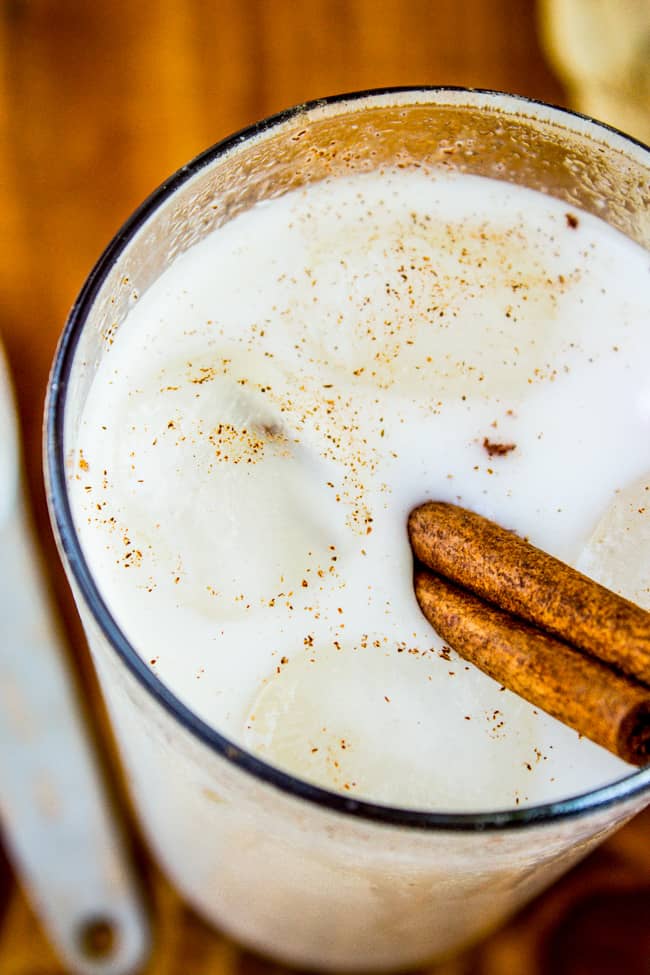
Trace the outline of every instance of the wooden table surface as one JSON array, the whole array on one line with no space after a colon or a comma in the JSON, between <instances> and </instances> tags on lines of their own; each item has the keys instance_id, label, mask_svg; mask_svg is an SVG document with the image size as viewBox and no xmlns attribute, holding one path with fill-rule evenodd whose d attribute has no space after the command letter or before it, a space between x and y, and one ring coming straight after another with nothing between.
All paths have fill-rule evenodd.
<instances>
[{"instance_id":1,"label":"wooden table surface","mask_svg":"<svg viewBox=\"0 0 650 975\"><path fill-rule=\"evenodd\" d=\"M207 145L268 113L324 94L392 84L454 84L511 90L563 105L567 95L544 61L537 39L534 4L528 0L312 0L304 4L287 0L1 0L0 13L0 329L14 374L24 436L28 484L55 597L65 620L73 653L96 711L100 705L73 605L53 546L46 515L41 475L40 426L47 374L64 317L94 259L128 214L161 180ZM486 943L434 972L443 975L650 975L650 811L639 817ZM152 897L158 932L157 945L146 975L193 975L278 972L278 967L250 956L205 925L178 899L150 860L134 829L136 856ZM0 859L0 972L4 975L58 975L62 972L6 863Z\"/></svg>"}]
</instances>

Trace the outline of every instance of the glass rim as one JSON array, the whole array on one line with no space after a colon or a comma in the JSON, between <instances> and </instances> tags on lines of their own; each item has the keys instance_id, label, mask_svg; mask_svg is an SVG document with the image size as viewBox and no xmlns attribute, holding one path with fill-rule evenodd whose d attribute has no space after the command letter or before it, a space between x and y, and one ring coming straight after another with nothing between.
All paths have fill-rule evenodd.
<instances>
[{"instance_id":1,"label":"glass rim","mask_svg":"<svg viewBox=\"0 0 650 975\"><path fill-rule=\"evenodd\" d=\"M72 307L59 341L49 380L45 410L44 437L45 478L50 516L58 543L78 590L112 649L142 687L161 707L201 744L252 777L292 797L359 820L421 830L477 832L510 829L548 823L604 809L650 791L650 764L610 784L564 799L537 805L484 812L436 812L398 807L350 797L313 784L267 762L229 739L200 718L163 683L131 644L111 614L85 558L73 520L67 485L64 445L64 422L68 384L82 330L104 281L123 252L150 217L188 181L205 168L239 146L264 136L300 115L356 104L366 99L369 103L417 103L418 97L432 105L467 104L500 106L562 123L574 131L584 125L602 132L607 141L647 154L650 164L650 149L641 142L604 123L574 111L523 96L491 90L450 86L403 86L356 91L313 100L275 114L242 129L203 151L157 187L121 226L94 265Z\"/></svg>"}]
</instances>

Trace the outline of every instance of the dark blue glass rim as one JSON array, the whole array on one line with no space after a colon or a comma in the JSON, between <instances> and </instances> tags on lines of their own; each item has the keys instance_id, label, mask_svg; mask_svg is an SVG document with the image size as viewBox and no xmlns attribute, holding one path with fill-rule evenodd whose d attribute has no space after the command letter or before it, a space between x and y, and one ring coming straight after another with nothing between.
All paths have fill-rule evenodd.
<instances>
[{"instance_id":1,"label":"dark blue glass rim","mask_svg":"<svg viewBox=\"0 0 650 975\"><path fill-rule=\"evenodd\" d=\"M115 235L94 266L73 305L60 340L50 376L45 427L45 454L49 479L48 498L59 541L81 595L119 658L143 687L185 730L221 757L266 784L292 796L344 815L396 827L473 832L501 830L543 824L603 809L640 795L650 788L650 766L588 793L541 805L481 813L446 813L407 809L349 798L308 783L280 770L239 747L200 719L162 683L131 645L114 620L97 587L84 556L74 526L66 485L64 443L64 420L67 387L81 331L102 284L128 244L153 213L190 178L236 146L285 123L293 117L323 106L407 92L417 94L456 92L502 97L514 103L550 108L570 120L578 117L649 152L649 147L618 130L579 113L525 97L484 89L472 89L455 86L400 86L345 93L302 104L276 114L243 129L212 146L163 182L138 208Z\"/></svg>"}]
</instances>

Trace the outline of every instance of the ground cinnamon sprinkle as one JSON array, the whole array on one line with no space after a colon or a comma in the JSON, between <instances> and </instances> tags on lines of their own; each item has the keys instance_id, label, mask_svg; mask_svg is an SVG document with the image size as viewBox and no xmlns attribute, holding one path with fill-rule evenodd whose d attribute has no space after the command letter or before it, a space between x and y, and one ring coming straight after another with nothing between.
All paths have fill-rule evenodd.
<instances>
[{"instance_id":1,"label":"ground cinnamon sprinkle","mask_svg":"<svg viewBox=\"0 0 650 975\"><path fill-rule=\"evenodd\" d=\"M483 441L483 446L490 457L495 456L504 456L516 449L516 444L512 443L502 443L490 441L488 437L486 436Z\"/></svg>"}]
</instances>

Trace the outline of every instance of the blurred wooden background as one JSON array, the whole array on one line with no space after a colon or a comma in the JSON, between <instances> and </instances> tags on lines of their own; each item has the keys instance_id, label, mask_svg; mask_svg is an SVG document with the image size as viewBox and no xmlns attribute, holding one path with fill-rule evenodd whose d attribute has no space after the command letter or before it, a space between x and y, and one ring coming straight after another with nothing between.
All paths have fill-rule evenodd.
<instances>
[{"instance_id":1,"label":"blurred wooden background","mask_svg":"<svg viewBox=\"0 0 650 975\"><path fill-rule=\"evenodd\" d=\"M317 0L134 0L0 0L0 329L14 373L24 435L29 487L56 597L94 710L100 709L79 626L49 532L41 480L40 427L47 374L65 315L95 258L128 214L162 179L209 144L264 115L314 97L368 87L409 84L454 84L510 90L564 105L567 96L539 50L535 5L529 0ZM431 975L650 975L650 811L632 823L489 941ZM208 928L181 903L149 859L133 829L140 869L150 890L158 923L157 949L146 975L277 974L278 967L253 958ZM4 975L58 975L62 973L5 862L0 859L0 972Z\"/></svg>"}]
</instances>

